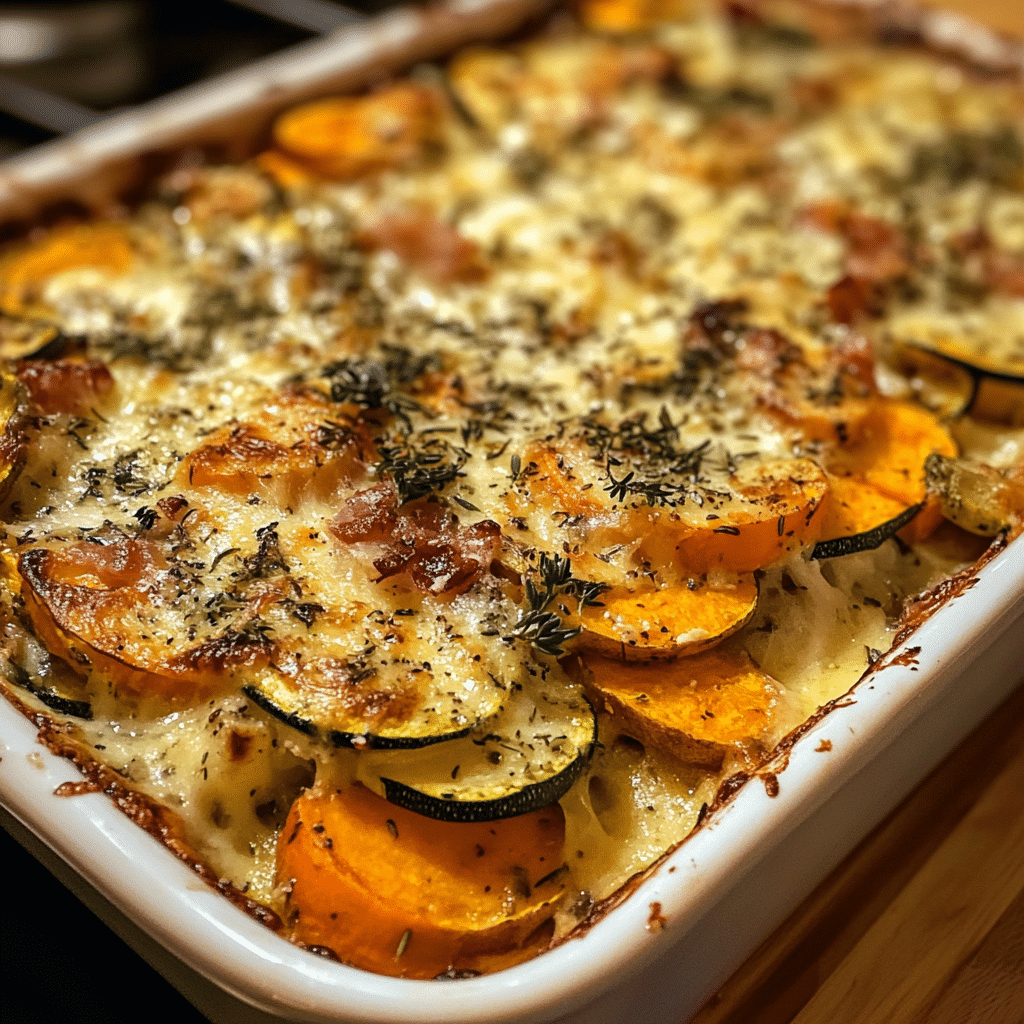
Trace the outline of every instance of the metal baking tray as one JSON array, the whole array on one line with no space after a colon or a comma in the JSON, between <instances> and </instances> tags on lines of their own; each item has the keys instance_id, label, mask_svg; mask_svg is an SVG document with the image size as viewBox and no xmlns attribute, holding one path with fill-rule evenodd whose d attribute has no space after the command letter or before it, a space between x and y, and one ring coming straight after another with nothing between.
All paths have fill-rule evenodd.
<instances>
[{"instance_id":1,"label":"metal baking tray","mask_svg":"<svg viewBox=\"0 0 1024 1024\"><path fill-rule=\"evenodd\" d=\"M241 1015L289 1021L416 1024L615 1024L634 1017L641 999L647 1024L678 1024L694 1011L872 827L1020 683L1024 652L1024 540L994 554L969 584L954 588L931 618L878 663L845 700L813 722L761 772L772 784L752 778L694 834L621 896L587 931L529 962L488 977L429 983L376 976L312 956L282 940L211 889L159 842L123 816L102 792L66 798L53 794L62 783L80 778L74 767L38 744L34 725L4 701L0 703L0 805L130 923L130 929L205 980ZM426 11L402 10L101 123L0 166L0 222L37 217L53 202L100 207L144 177L160 153L201 146L241 156L277 111L301 99L356 87L402 66L441 53L461 43L506 33L538 8L534 0L463 0ZM951 15L916 15L930 42L1000 66L1021 64L1017 48Z\"/></svg>"}]
</instances>

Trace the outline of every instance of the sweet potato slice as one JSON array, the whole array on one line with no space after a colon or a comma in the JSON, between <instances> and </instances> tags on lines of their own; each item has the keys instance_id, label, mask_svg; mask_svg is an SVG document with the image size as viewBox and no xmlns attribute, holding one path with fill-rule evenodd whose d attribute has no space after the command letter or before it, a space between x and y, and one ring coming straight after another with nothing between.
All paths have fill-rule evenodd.
<instances>
[{"instance_id":1,"label":"sweet potato slice","mask_svg":"<svg viewBox=\"0 0 1024 1024\"><path fill-rule=\"evenodd\" d=\"M930 455L955 456L957 446L943 425L928 411L910 403L878 399L871 413L865 420L858 437L831 452L825 460L830 482L829 494L822 512L821 540L825 541L871 531L892 520L910 507L924 502L924 506L898 534L910 544L925 539L941 522L942 516L938 496L926 494L925 463Z\"/></svg>"},{"instance_id":2,"label":"sweet potato slice","mask_svg":"<svg viewBox=\"0 0 1024 1024\"><path fill-rule=\"evenodd\" d=\"M246 422L229 425L206 437L203 444L185 457L177 474L182 487L213 488L243 498L256 493L290 506L304 496L329 496L341 480L359 477L366 462L372 460L373 448L364 425L339 415L338 407L305 395L284 394L261 413Z\"/></svg>"},{"instance_id":3,"label":"sweet potato slice","mask_svg":"<svg viewBox=\"0 0 1024 1024\"><path fill-rule=\"evenodd\" d=\"M101 222L55 229L41 241L13 251L0 261L0 310L12 315L25 314L38 305L42 285L54 275L73 269L90 268L115 275L125 273L132 261L132 250L125 231L119 225Z\"/></svg>"},{"instance_id":4,"label":"sweet potato slice","mask_svg":"<svg viewBox=\"0 0 1024 1024\"><path fill-rule=\"evenodd\" d=\"M452 823L424 817L385 801L357 783L336 791L325 787L308 791L295 801L278 843L277 876L286 893L286 915L293 940L314 947L327 947L346 963L382 974L427 980L449 970L479 970L489 959L520 950L523 959L537 951L530 937L551 917L562 892L557 870L563 864L564 819L558 804L509 820L480 823Z\"/></svg>"},{"instance_id":5,"label":"sweet potato slice","mask_svg":"<svg viewBox=\"0 0 1024 1024\"><path fill-rule=\"evenodd\" d=\"M806 459L794 459L742 468L730 481L731 494L713 507L705 503L702 521L684 520L677 523L664 519L640 549L656 565L671 561L690 572L705 573L719 569L742 573L766 566L817 539L819 525L816 514L827 489L826 474L813 462ZM665 550L670 543L675 550Z\"/></svg>"},{"instance_id":6,"label":"sweet potato slice","mask_svg":"<svg viewBox=\"0 0 1024 1024\"><path fill-rule=\"evenodd\" d=\"M600 500L606 497L600 489L595 489L591 483L579 474L577 464L583 462L584 457L571 452L562 453L546 446L536 446L528 450L524 473L527 488L532 499L541 505L572 518L597 516L609 510L611 502Z\"/></svg>"},{"instance_id":7,"label":"sweet potato slice","mask_svg":"<svg viewBox=\"0 0 1024 1024\"><path fill-rule=\"evenodd\" d=\"M320 176L343 180L350 180L409 163L439 141L437 129L441 108L437 94L423 87L405 83L362 97L338 97L306 103L284 113L274 125L273 134L276 145Z\"/></svg>"},{"instance_id":8,"label":"sweet potato slice","mask_svg":"<svg viewBox=\"0 0 1024 1024\"><path fill-rule=\"evenodd\" d=\"M705 576L690 579L681 585L655 590L632 590L617 588L600 594L600 606L584 606L579 618L582 629L578 642L584 649L600 655L638 661L694 655L715 646L747 622L755 610L759 589L752 573L710 580Z\"/></svg>"},{"instance_id":9,"label":"sweet potato slice","mask_svg":"<svg viewBox=\"0 0 1024 1024\"><path fill-rule=\"evenodd\" d=\"M158 548L142 540L119 537L107 543L82 542L53 548L35 547L5 558L7 572L23 598L30 621L50 651L99 680L134 695L152 695L171 702L192 701L228 687L233 670L267 662L273 646L262 634L230 629L194 642L176 644L161 626L161 611L182 594Z\"/></svg>"},{"instance_id":10,"label":"sweet potato slice","mask_svg":"<svg viewBox=\"0 0 1024 1024\"><path fill-rule=\"evenodd\" d=\"M686 764L713 771L719 770L730 750L742 755L760 745L773 721L780 694L775 682L758 668L745 652L717 649L669 663L641 664L586 655L584 681L596 705L613 714L627 732L646 743L672 754Z\"/></svg>"},{"instance_id":11,"label":"sweet potato slice","mask_svg":"<svg viewBox=\"0 0 1024 1024\"><path fill-rule=\"evenodd\" d=\"M884 494L858 477L831 478L828 493L821 510L822 526L820 540L825 541L862 534L896 518L908 507L907 503Z\"/></svg>"},{"instance_id":12,"label":"sweet potato slice","mask_svg":"<svg viewBox=\"0 0 1024 1024\"><path fill-rule=\"evenodd\" d=\"M825 467L832 476L859 477L883 494L901 501L906 505L918 502L924 497L924 464L930 454L937 453L950 457L957 453L956 445L946 429L931 412L909 402L878 399L871 412L862 423L859 433L846 444L835 448L826 459Z\"/></svg>"}]
</instances>

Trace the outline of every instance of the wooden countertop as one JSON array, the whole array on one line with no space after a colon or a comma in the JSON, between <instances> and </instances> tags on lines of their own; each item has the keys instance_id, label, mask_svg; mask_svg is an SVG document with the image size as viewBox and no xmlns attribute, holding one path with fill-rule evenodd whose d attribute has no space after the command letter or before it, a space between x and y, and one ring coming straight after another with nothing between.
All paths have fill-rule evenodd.
<instances>
[{"instance_id":1,"label":"wooden countertop","mask_svg":"<svg viewBox=\"0 0 1024 1024\"><path fill-rule=\"evenodd\" d=\"M896 809L735 973L714 999L692 1019L692 1024L1022 1024L1024 1020L1024 687L988 719Z\"/></svg>"}]
</instances>

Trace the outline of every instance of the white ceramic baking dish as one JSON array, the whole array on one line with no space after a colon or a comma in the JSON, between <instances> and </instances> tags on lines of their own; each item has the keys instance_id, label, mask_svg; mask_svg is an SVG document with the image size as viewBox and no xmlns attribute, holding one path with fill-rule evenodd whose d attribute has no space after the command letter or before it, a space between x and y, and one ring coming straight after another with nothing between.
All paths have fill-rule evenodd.
<instances>
[{"instance_id":1,"label":"white ceramic baking dish","mask_svg":"<svg viewBox=\"0 0 1024 1024\"><path fill-rule=\"evenodd\" d=\"M972 586L955 596L857 686L851 698L820 719L763 773L774 772L779 790L753 779L589 931L536 959L496 975L453 982L414 982L371 975L312 956L286 943L205 885L190 869L97 793L68 798L54 795L56 787L79 776L71 765L38 745L34 725L0 701L0 804L160 947L221 990L241 1021L251 1012L291 1021L389 1022L618 1024L641 1013L646 1024L678 1024L689 1016L864 834L1020 682L1024 657L1024 543L1018 542L991 559ZM31 216L53 199L102 202L142 171L146 152L257 136L275 111L306 96L354 86L392 67L510 28L535 5L531 1L461 2L427 15L404 11L272 59L256 67L99 125L0 167L0 218ZM1015 50L980 31L960 29L959 43L969 40L975 55L1001 64L1018 59ZM930 16L926 25L933 40L950 43L959 20Z\"/></svg>"}]
</instances>

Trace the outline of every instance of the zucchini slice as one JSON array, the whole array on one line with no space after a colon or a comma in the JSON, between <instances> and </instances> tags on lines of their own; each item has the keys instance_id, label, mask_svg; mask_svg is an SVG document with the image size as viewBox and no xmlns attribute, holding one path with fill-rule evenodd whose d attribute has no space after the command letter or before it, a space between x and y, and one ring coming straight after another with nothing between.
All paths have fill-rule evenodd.
<instances>
[{"instance_id":1,"label":"zucchini slice","mask_svg":"<svg viewBox=\"0 0 1024 1024\"><path fill-rule=\"evenodd\" d=\"M487 821L519 816L556 802L585 770L596 741L596 716L581 688L551 671L546 679L511 693L501 713L463 738L420 751L399 755L368 754L360 757L357 772L359 780L390 802L427 817L458 822Z\"/></svg>"},{"instance_id":2,"label":"zucchini slice","mask_svg":"<svg viewBox=\"0 0 1024 1024\"><path fill-rule=\"evenodd\" d=\"M926 482L929 493L938 497L943 515L946 519L963 529L978 536L993 537L1019 520L1024 510L1024 486L989 467L933 453L926 462Z\"/></svg>"},{"instance_id":3,"label":"zucchini slice","mask_svg":"<svg viewBox=\"0 0 1024 1024\"><path fill-rule=\"evenodd\" d=\"M508 687L497 678L481 671L477 678L456 683L444 673L415 666L413 671L375 671L360 658L346 664L335 658L304 658L298 668L275 661L248 678L242 691L264 710L306 735L322 738L337 747L373 748L391 750L411 749L459 739L496 714L507 696Z\"/></svg>"},{"instance_id":4,"label":"zucchini slice","mask_svg":"<svg viewBox=\"0 0 1024 1024\"><path fill-rule=\"evenodd\" d=\"M91 721L93 717L92 705L88 700L69 696L60 692L52 683L48 685L32 676L28 671L16 662L8 659L1 659L0 664L0 673L13 684L22 688L37 698L42 703L59 714Z\"/></svg>"},{"instance_id":5,"label":"zucchini slice","mask_svg":"<svg viewBox=\"0 0 1024 1024\"><path fill-rule=\"evenodd\" d=\"M946 366L946 376L958 371L964 382L958 389L962 391L960 408L946 411L953 416L974 414L993 419L1017 421L1018 411L1024 398L1024 372L1009 366L1001 365L995 360L959 347L915 342L905 344L905 352ZM944 382L947 389L951 386L951 379Z\"/></svg>"},{"instance_id":6,"label":"zucchini slice","mask_svg":"<svg viewBox=\"0 0 1024 1024\"><path fill-rule=\"evenodd\" d=\"M906 526L925 506L925 501L906 507L903 512L871 529L855 534L819 541L814 547L810 556L812 560L836 557L876 549Z\"/></svg>"}]
</instances>

